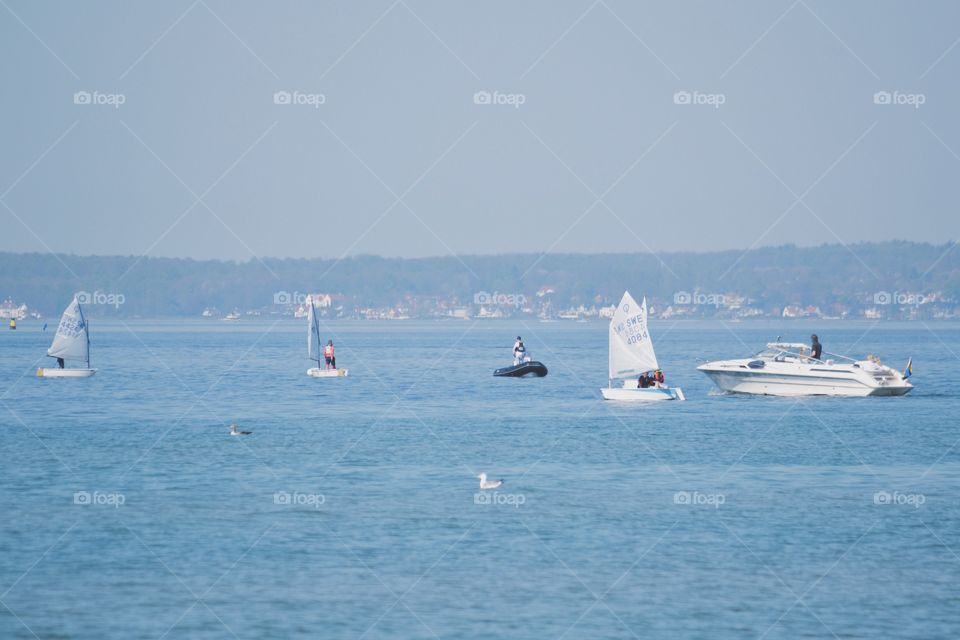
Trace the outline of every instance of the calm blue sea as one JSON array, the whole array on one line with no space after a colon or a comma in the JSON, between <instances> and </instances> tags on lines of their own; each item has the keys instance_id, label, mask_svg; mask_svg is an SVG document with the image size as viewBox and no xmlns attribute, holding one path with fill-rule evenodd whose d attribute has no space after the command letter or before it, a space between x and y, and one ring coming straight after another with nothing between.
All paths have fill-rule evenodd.
<instances>
[{"instance_id":1,"label":"calm blue sea","mask_svg":"<svg viewBox=\"0 0 960 640\"><path fill-rule=\"evenodd\" d=\"M0 334L0 638L833 638L957 638L960 634L960 436L957 395L960 325L939 323L653 323L652 334L669 383L682 385L688 402L629 407L601 401L598 389L606 383L606 324L492 321L334 322L320 329L336 342L338 363L351 371L348 379L308 379L304 320L93 321L92 355L98 374L87 380L40 380L33 375L52 337L34 321ZM904 398L789 399L721 396L694 366L705 360L746 355L776 337L802 342L817 331L829 352L876 353L899 368L913 355L915 391ZM551 370L545 379L493 379L492 370L507 363L517 333ZM477 495L480 471L506 481L500 490ZM254 433L242 439L227 435L231 421Z\"/></svg>"}]
</instances>

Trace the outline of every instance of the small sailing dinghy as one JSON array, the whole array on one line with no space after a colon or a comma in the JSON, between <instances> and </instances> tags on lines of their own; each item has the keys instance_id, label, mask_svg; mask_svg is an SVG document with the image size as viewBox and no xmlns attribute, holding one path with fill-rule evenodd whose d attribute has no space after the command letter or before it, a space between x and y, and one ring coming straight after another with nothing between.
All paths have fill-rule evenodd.
<instances>
[{"instance_id":1,"label":"small sailing dinghy","mask_svg":"<svg viewBox=\"0 0 960 640\"><path fill-rule=\"evenodd\" d=\"M605 400L635 401L686 400L681 389L662 386L653 386L645 388L638 388L638 376L650 372L660 370L648 328L646 298L639 306L629 293L625 292L609 325L609 379L608 388L600 389ZM614 386L614 380L623 380L622 386Z\"/></svg>"},{"instance_id":2,"label":"small sailing dinghy","mask_svg":"<svg viewBox=\"0 0 960 640\"><path fill-rule=\"evenodd\" d=\"M344 377L348 375L348 370L340 368L328 368L325 364L323 349L320 342L319 323L315 306L312 298L308 298L308 357L317 362L317 367L313 367L307 370L307 375L317 378L329 378Z\"/></svg>"},{"instance_id":3,"label":"small sailing dinghy","mask_svg":"<svg viewBox=\"0 0 960 640\"><path fill-rule=\"evenodd\" d=\"M66 360L82 361L86 363L86 368L38 368L37 377L66 378L83 378L92 376L97 370L90 368L89 343L89 327L84 317L78 300L75 296L62 315L53 341L46 355L51 357Z\"/></svg>"}]
</instances>

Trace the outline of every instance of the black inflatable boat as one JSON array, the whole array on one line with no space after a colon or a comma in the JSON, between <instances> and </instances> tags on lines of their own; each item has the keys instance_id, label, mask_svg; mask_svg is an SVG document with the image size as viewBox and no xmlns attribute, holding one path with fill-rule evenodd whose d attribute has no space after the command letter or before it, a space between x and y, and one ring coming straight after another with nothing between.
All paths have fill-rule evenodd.
<instances>
[{"instance_id":1,"label":"black inflatable boat","mask_svg":"<svg viewBox=\"0 0 960 640\"><path fill-rule=\"evenodd\" d=\"M493 375L499 377L522 377L528 375L532 375L538 377L543 377L547 375L548 371L544 364L538 361L530 361L515 365L501 368L494 371Z\"/></svg>"}]
</instances>

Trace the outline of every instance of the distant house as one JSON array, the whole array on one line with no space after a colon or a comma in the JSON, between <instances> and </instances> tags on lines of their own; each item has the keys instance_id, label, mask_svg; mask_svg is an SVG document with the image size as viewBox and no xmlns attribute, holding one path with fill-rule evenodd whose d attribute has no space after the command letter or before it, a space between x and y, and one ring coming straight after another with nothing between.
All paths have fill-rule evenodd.
<instances>
[{"instance_id":1,"label":"distant house","mask_svg":"<svg viewBox=\"0 0 960 640\"><path fill-rule=\"evenodd\" d=\"M28 308L26 304L16 305L12 300L8 299L0 304L0 318L5 319L9 319L20 320L26 317L28 312Z\"/></svg>"},{"instance_id":2,"label":"distant house","mask_svg":"<svg viewBox=\"0 0 960 640\"><path fill-rule=\"evenodd\" d=\"M785 306L782 312L782 318L789 318L821 317L822 313L819 307L813 305L802 307L795 305Z\"/></svg>"}]
</instances>

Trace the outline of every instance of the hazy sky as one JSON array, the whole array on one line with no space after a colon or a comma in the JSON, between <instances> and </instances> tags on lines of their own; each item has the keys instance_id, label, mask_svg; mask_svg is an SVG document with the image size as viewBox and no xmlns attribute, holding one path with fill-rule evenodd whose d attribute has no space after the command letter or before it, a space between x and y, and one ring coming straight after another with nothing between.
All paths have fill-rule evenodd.
<instances>
[{"instance_id":1,"label":"hazy sky","mask_svg":"<svg viewBox=\"0 0 960 640\"><path fill-rule=\"evenodd\" d=\"M0 250L245 259L256 256L329 257L361 253L403 256L514 252L695 251L769 245L904 239L941 242L960 236L960 122L960 2L792 1L643 3L623 1L468 2L405 0L314 2L165 1L161 2L49 2L5 0L0 4L0 69L3 78L0 159Z\"/></svg>"}]
</instances>

